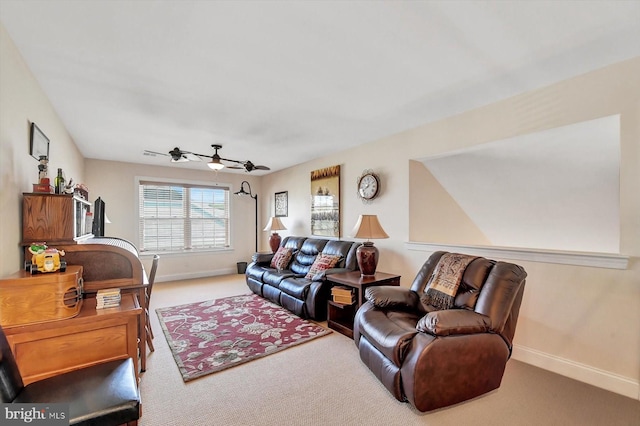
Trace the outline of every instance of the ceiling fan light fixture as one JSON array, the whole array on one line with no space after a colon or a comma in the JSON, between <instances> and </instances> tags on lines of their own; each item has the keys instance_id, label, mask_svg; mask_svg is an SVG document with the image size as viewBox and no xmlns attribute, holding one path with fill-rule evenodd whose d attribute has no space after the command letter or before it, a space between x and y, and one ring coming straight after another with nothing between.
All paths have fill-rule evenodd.
<instances>
[{"instance_id":1,"label":"ceiling fan light fixture","mask_svg":"<svg viewBox=\"0 0 640 426\"><path fill-rule=\"evenodd\" d=\"M224 168L225 167L224 164L221 163L219 159L215 159L214 157L208 164L207 162L208 167L212 169L213 170L220 170Z\"/></svg>"},{"instance_id":2,"label":"ceiling fan light fixture","mask_svg":"<svg viewBox=\"0 0 640 426\"><path fill-rule=\"evenodd\" d=\"M270 168L265 166L260 165L256 166L250 160L244 161L234 160L220 157L218 150L222 148L222 145L216 144L210 145L215 151L213 155L200 154L182 150L177 146L167 153L145 150L143 154L152 156L161 155L171 157L171 163L195 161L203 161L204 157L212 159L206 163L209 168L216 172L225 168L232 169L243 169L249 172L256 170L270 170ZM227 165L221 161L229 162L233 164Z\"/></svg>"}]
</instances>

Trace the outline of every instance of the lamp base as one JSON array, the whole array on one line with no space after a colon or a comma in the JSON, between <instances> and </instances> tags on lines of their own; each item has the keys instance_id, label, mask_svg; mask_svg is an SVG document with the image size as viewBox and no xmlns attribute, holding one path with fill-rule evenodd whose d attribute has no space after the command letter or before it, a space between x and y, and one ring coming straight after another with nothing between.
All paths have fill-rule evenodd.
<instances>
[{"instance_id":1,"label":"lamp base","mask_svg":"<svg viewBox=\"0 0 640 426\"><path fill-rule=\"evenodd\" d=\"M275 233L272 233L269 239L269 244L272 251L274 253L277 251L279 247L281 242L281 238L279 234L277 232L273 232Z\"/></svg>"},{"instance_id":2,"label":"lamp base","mask_svg":"<svg viewBox=\"0 0 640 426\"><path fill-rule=\"evenodd\" d=\"M378 249L374 246L373 242L368 241L363 243L363 245L359 246L356 252L357 262L361 272L361 276L370 276L375 275L377 265L378 261Z\"/></svg>"}]
</instances>

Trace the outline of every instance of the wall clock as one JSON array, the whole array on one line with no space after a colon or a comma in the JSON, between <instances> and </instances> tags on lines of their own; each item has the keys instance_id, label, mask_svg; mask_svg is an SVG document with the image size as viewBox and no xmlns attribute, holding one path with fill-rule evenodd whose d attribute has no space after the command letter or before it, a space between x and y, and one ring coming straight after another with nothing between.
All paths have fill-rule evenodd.
<instances>
[{"instance_id":1,"label":"wall clock","mask_svg":"<svg viewBox=\"0 0 640 426\"><path fill-rule=\"evenodd\" d=\"M379 194L380 186L380 180L379 176L370 170L365 170L362 175L358 178L357 187L357 191L358 195L362 200L364 202L368 202L372 200Z\"/></svg>"}]
</instances>

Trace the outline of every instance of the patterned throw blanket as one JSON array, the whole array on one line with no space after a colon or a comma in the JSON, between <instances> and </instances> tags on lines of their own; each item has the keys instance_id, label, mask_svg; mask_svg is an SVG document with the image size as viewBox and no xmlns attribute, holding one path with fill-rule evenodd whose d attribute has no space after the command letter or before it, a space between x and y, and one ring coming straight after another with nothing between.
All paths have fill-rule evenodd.
<instances>
[{"instance_id":1,"label":"patterned throw blanket","mask_svg":"<svg viewBox=\"0 0 640 426\"><path fill-rule=\"evenodd\" d=\"M449 309L453 307L456 294L466 267L478 256L473 256L455 253L446 253L440 259L430 279L425 293L420 300L424 303L431 305L439 309Z\"/></svg>"}]
</instances>

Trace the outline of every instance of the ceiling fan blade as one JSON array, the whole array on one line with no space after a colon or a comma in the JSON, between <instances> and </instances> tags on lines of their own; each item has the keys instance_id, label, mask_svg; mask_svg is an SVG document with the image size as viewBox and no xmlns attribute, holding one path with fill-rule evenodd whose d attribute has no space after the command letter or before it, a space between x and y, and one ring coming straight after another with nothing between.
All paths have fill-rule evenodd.
<instances>
[{"instance_id":1,"label":"ceiling fan blade","mask_svg":"<svg viewBox=\"0 0 640 426\"><path fill-rule=\"evenodd\" d=\"M257 166L249 160L248 160L244 162L244 167L248 173L254 170L270 170L270 168L266 166L260 165Z\"/></svg>"},{"instance_id":2,"label":"ceiling fan blade","mask_svg":"<svg viewBox=\"0 0 640 426\"><path fill-rule=\"evenodd\" d=\"M183 157L187 159L189 161L198 161L198 162L202 161L202 160L198 154L190 153L185 153L187 152L183 153Z\"/></svg>"},{"instance_id":3,"label":"ceiling fan blade","mask_svg":"<svg viewBox=\"0 0 640 426\"><path fill-rule=\"evenodd\" d=\"M226 168L231 169L244 169L244 167L239 165L235 165L233 166L226 166Z\"/></svg>"},{"instance_id":4,"label":"ceiling fan blade","mask_svg":"<svg viewBox=\"0 0 640 426\"><path fill-rule=\"evenodd\" d=\"M220 160L227 161L227 162L231 162L239 164L245 164L245 162L241 161L235 160L224 158L220 158Z\"/></svg>"},{"instance_id":5,"label":"ceiling fan blade","mask_svg":"<svg viewBox=\"0 0 640 426\"><path fill-rule=\"evenodd\" d=\"M161 155L166 156L170 156L170 154L158 152L148 150L144 150L143 153L143 155L152 156Z\"/></svg>"}]
</instances>

